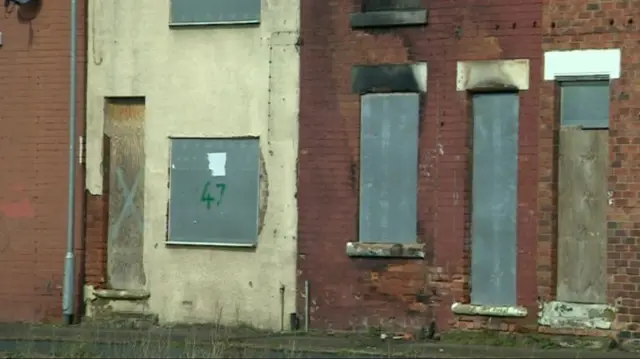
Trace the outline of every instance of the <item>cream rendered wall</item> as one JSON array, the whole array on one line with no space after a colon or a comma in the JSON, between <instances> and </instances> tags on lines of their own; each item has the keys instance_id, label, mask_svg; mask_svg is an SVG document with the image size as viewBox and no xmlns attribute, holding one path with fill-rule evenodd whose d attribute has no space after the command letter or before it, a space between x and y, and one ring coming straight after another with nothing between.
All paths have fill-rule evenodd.
<instances>
[{"instance_id":1,"label":"cream rendered wall","mask_svg":"<svg viewBox=\"0 0 640 359\"><path fill-rule=\"evenodd\" d=\"M144 265L150 297L148 307L150 312L158 315L161 322L219 322L232 324L239 321L264 328L280 329L280 286L285 286L285 313L295 312L297 205L295 198L298 127L299 59L296 44L299 31L299 0L263 0L261 25L195 27L172 29L168 26L170 0L89 0L86 162L87 170L86 185L91 194L102 194L102 139L104 98L111 96L142 96L146 98L145 138L146 160L145 183ZM165 236L168 193L169 136L225 137L259 135L268 181L268 204L256 252L234 251L223 248L178 248L165 246Z\"/></svg>"}]
</instances>

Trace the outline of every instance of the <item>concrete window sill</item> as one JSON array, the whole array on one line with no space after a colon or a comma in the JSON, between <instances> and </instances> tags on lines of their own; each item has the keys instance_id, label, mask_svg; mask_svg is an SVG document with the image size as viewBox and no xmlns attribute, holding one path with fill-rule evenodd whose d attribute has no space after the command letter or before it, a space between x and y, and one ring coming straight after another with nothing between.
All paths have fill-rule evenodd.
<instances>
[{"instance_id":1,"label":"concrete window sill","mask_svg":"<svg viewBox=\"0 0 640 359\"><path fill-rule=\"evenodd\" d=\"M459 315L483 316L496 317L526 317L528 313L526 308L518 306L489 306L458 303L454 303L451 308L452 312Z\"/></svg>"},{"instance_id":2,"label":"concrete window sill","mask_svg":"<svg viewBox=\"0 0 640 359\"><path fill-rule=\"evenodd\" d=\"M209 22L169 22L169 29L191 28L210 27L229 27L233 26L252 27L260 27L260 21L258 20L236 21L232 20L231 21Z\"/></svg>"},{"instance_id":3,"label":"concrete window sill","mask_svg":"<svg viewBox=\"0 0 640 359\"><path fill-rule=\"evenodd\" d=\"M426 9L422 9L418 10L404 10L382 11L371 11L355 13L350 14L350 23L352 28L392 27L397 26L405 26L426 25L428 13Z\"/></svg>"},{"instance_id":4,"label":"concrete window sill","mask_svg":"<svg viewBox=\"0 0 640 359\"><path fill-rule=\"evenodd\" d=\"M585 329L601 329L608 330L612 328L616 317L617 309L615 306L606 304L595 304L575 303L560 301L551 301L541 303L538 315L538 325L547 326L553 328L569 328L574 329L578 328Z\"/></svg>"},{"instance_id":5,"label":"concrete window sill","mask_svg":"<svg viewBox=\"0 0 640 359\"><path fill-rule=\"evenodd\" d=\"M377 244L354 242L348 242L346 246L346 252L349 257L360 257L383 258L403 258L424 259L424 253L423 244L412 244L408 245L396 244Z\"/></svg>"},{"instance_id":6,"label":"concrete window sill","mask_svg":"<svg viewBox=\"0 0 640 359\"><path fill-rule=\"evenodd\" d=\"M94 292L95 297L103 299L118 300L144 300L150 298L150 293L146 291L142 290L128 290L106 289L95 289Z\"/></svg>"}]
</instances>

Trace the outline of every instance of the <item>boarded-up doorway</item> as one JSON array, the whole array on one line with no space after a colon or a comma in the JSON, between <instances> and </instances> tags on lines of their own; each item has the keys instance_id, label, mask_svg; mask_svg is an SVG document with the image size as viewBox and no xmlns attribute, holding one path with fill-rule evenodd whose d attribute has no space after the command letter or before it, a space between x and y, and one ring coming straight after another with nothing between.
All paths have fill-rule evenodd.
<instances>
[{"instance_id":1,"label":"boarded-up doorway","mask_svg":"<svg viewBox=\"0 0 640 359\"><path fill-rule=\"evenodd\" d=\"M519 95L515 93L485 93L472 96L473 126L472 213L471 234L472 242L471 255L472 259L471 278L471 300L473 304L496 306L516 304L516 274L517 232L516 215L517 211Z\"/></svg>"},{"instance_id":2,"label":"boarded-up doorway","mask_svg":"<svg viewBox=\"0 0 640 359\"><path fill-rule=\"evenodd\" d=\"M144 211L144 170L145 166L144 133L145 103L144 98L111 98L106 101L104 127L105 141L104 145L105 151L104 166L108 183L106 187L109 200L108 255L108 279L110 287L117 289L142 289L146 281L143 265Z\"/></svg>"},{"instance_id":3,"label":"boarded-up doorway","mask_svg":"<svg viewBox=\"0 0 640 359\"><path fill-rule=\"evenodd\" d=\"M608 152L608 130L585 130L575 127L561 128L559 141L560 141L558 223L559 238L558 245L558 285L557 298L562 301L582 303L606 303L606 239L607 177L606 173Z\"/></svg>"},{"instance_id":4,"label":"boarded-up doorway","mask_svg":"<svg viewBox=\"0 0 640 359\"><path fill-rule=\"evenodd\" d=\"M610 91L608 78L600 81L569 81L560 83L561 95L558 172L558 217L557 300L578 303L603 304L607 302L607 245L608 171L609 149L608 136Z\"/></svg>"}]
</instances>

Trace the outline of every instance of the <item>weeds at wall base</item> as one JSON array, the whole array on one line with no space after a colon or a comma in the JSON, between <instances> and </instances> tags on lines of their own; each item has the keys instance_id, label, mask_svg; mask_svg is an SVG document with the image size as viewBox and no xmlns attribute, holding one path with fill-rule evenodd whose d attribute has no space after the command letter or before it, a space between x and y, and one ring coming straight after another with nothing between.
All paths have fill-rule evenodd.
<instances>
[{"instance_id":1,"label":"weeds at wall base","mask_svg":"<svg viewBox=\"0 0 640 359\"><path fill-rule=\"evenodd\" d=\"M346 357L373 358L395 357L402 358L445 358L508 357L543 358L562 357L585 358L613 357L618 358L633 358L634 354L601 346L597 347L568 341L564 342L557 336L532 333L526 334L476 330L444 332L438 341L381 339L370 332L286 332L278 333L251 329L253 336L247 336L247 328L238 329L214 326L200 326L158 327L132 330L99 328L95 326L63 327L40 325L24 326L20 329L16 329L13 336L0 335L0 359L19 358L217 358L229 357L244 358L256 357L279 358L342 358ZM3 334L11 334L5 327Z\"/></svg>"}]
</instances>

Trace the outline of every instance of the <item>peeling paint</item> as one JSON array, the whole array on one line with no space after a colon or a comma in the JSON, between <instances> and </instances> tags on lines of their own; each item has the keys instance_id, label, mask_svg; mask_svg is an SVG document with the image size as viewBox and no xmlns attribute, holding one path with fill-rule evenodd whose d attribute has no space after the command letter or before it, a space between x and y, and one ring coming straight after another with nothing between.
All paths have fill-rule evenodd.
<instances>
[{"instance_id":1,"label":"peeling paint","mask_svg":"<svg viewBox=\"0 0 640 359\"><path fill-rule=\"evenodd\" d=\"M371 244L355 242L348 242L346 248L347 255L351 257L389 257L412 258L424 258L424 244L418 244L407 245L399 244Z\"/></svg>"},{"instance_id":2,"label":"peeling paint","mask_svg":"<svg viewBox=\"0 0 640 359\"><path fill-rule=\"evenodd\" d=\"M23 192L27 189L23 184L17 183L10 187L10 193L13 193L8 199L0 203L0 215L1 215L7 218L31 218L35 217L35 209L32 203Z\"/></svg>"},{"instance_id":3,"label":"peeling paint","mask_svg":"<svg viewBox=\"0 0 640 359\"><path fill-rule=\"evenodd\" d=\"M529 86L529 60L525 59L520 59L516 60L503 60L458 62L457 67L457 91L462 91L482 89L505 89L528 90Z\"/></svg>"},{"instance_id":4,"label":"peeling paint","mask_svg":"<svg viewBox=\"0 0 640 359\"><path fill-rule=\"evenodd\" d=\"M110 299L129 300L139 300L146 299L150 297L150 293L146 291L142 290L123 290L101 289L97 289L93 291L94 296L98 298Z\"/></svg>"},{"instance_id":5,"label":"peeling paint","mask_svg":"<svg viewBox=\"0 0 640 359\"><path fill-rule=\"evenodd\" d=\"M31 218L35 217L35 211L34 207L31 202L27 199L21 199L23 200L12 202L6 202L0 203L0 212L4 216L8 218Z\"/></svg>"},{"instance_id":6,"label":"peeling paint","mask_svg":"<svg viewBox=\"0 0 640 359\"><path fill-rule=\"evenodd\" d=\"M261 151L260 158L260 199L258 223L258 234L260 235L262 232L268 207L269 189L269 179L266 167L265 158Z\"/></svg>"},{"instance_id":7,"label":"peeling paint","mask_svg":"<svg viewBox=\"0 0 640 359\"><path fill-rule=\"evenodd\" d=\"M454 303L451 307L452 312L456 314L463 315L485 316L498 317L526 317L528 313L527 309L525 307L515 306L493 306L479 305L458 303Z\"/></svg>"},{"instance_id":8,"label":"peeling paint","mask_svg":"<svg viewBox=\"0 0 640 359\"><path fill-rule=\"evenodd\" d=\"M538 315L538 324L555 328L567 328L576 329L580 328L587 329L611 329L617 311L615 307L607 304L587 304L553 301L541 303Z\"/></svg>"}]
</instances>

